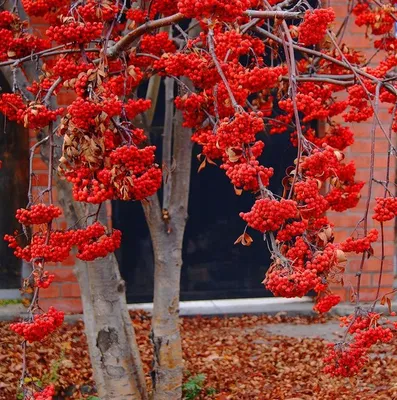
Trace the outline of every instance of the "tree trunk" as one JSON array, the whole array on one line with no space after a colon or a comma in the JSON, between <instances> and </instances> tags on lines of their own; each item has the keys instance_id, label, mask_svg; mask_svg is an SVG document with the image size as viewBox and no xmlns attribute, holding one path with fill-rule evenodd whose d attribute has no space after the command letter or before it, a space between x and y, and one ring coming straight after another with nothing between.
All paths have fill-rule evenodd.
<instances>
[{"instance_id":1,"label":"tree trunk","mask_svg":"<svg viewBox=\"0 0 397 400\"><path fill-rule=\"evenodd\" d=\"M153 238L155 267L154 302L151 337L154 347L153 386L155 400L177 399L181 398L183 364L180 331L179 326L179 308L180 278L182 263L182 244L183 236L178 232L172 232L169 234L163 233ZM184 223L176 229L184 231Z\"/></svg>"},{"instance_id":2,"label":"tree trunk","mask_svg":"<svg viewBox=\"0 0 397 400\"><path fill-rule=\"evenodd\" d=\"M91 362L98 395L103 400L147 400L147 395L145 379L138 347L136 341L135 334L127 308L125 293L125 285L120 275L117 262L113 253L106 257L90 262L76 261L76 271L81 291L84 312L85 330L88 343ZM63 207L69 226L73 225L85 215L82 204L72 201L71 192L68 182L58 180L57 187L60 202ZM106 216L102 212L99 219L106 224Z\"/></svg>"},{"instance_id":3,"label":"tree trunk","mask_svg":"<svg viewBox=\"0 0 397 400\"><path fill-rule=\"evenodd\" d=\"M125 299L125 285L119 274L118 265L114 253L106 257L89 263L80 262L77 266L77 275L81 290L84 310L85 330L89 346L91 363L93 367L96 386L99 397L103 400L139 400L147 398L143 387L145 383L139 353L131 321Z\"/></svg>"},{"instance_id":4,"label":"tree trunk","mask_svg":"<svg viewBox=\"0 0 397 400\"><path fill-rule=\"evenodd\" d=\"M143 204L153 243L155 267L154 302L151 337L154 345L154 358L152 378L153 384L153 400L176 400L182 398L183 363L179 319L180 278L182 263L182 250L184 233L186 224L190 181L191 159L192 146L191 137L191 131L182 127L182 114L177 110L175 117L174 140L174 152L175 168L171 169L172 174L170 200L166 222L164 221L157 195L153 196L148 204Z\"/></svg>"}]
</instances>

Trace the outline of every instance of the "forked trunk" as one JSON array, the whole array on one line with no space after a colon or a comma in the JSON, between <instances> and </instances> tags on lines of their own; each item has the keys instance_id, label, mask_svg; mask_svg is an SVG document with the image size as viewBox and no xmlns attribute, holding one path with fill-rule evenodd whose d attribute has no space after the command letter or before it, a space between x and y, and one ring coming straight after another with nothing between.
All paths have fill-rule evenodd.
<instances>
[{"instance_id":1,"label":"forked trunk","mask_svg":"<svg viewBox=\"0 0 397 400\"><path fill-rule=\"evenodd\" d=\"M180 278L181 274L183 237L186 225L190 179L192 146L190 129L182 128L182 114L177 110L174 120L174 144L173 157L176 165L168 168L170 175L167 180L168 187L164 191L167 208L161 211L157 194L151 198L149 203L143 203L144 210L150 231L153 245L155 266L154 285L154 306L152 322L152 340L154 347L154 356L152 380L153 384L153 400L179 400L182 396L183 364L179 318Z\"/></svg>"}]
</instances>

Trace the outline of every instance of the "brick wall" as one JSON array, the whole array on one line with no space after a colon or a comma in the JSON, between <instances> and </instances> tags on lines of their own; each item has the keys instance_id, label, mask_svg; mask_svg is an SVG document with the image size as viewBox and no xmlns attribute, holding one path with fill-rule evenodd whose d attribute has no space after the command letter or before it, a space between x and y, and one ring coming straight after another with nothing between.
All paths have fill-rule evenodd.
<instances>
[{"instance_id":1,"label":"brick wall","mask_svg":"<svg viewBox=\"0 0 397 400\"><path fill-rule=\"evenodd\" d=\"M53 305L67 312L82 312L79 288L74 272L74 259L71 257L63 263L49 266L49 270L56 275L56 279L49 289L43 290L41 296L41 303L44 308ZM370 140L371 122L352 125L356 138L356 142L347 153L348 160L355 160L357 168L357 178L368 182L370 155ZM335 231L336 241L343 240L351 233L362 216L364 210L368 185L363 188L363 196L357 208L344 214L331 213L330 217L337 227ZM393 259L395 252L395 243L394 224L390 222L385 225L385 251L386 259L384 265L384 273L382 281L382 292L389 291L393 284L394 279L393 266ZM379 273L379 259L372 258L366 262L362 282L361 300L366 301L374 300ZM365 29L356 26L350 21L345 36L345 43L354 48L361 50L368 55L372 55L370 43L365 37ZM387 158L388 144L382 133L377 129L376 146L375 178L384 179L384 174ZM357 279L355 275L359 268L360 262L360 256L352 257L347 267L344 287L337 286L333 290L345 299L349 299L350 283L355 284ZM36 191L44 190L47 183L47 168L38 151L34 158ZM337 22L341 23L346 13L346 0L332 0L327 3L333 6L337 14ZM67 105L71 99L69 93L63 93L58 97L59 105ZM40 18L32 21L37 29L44 33L46 27ZM389 116L386 110L382 109L380 115L383 120L387 122ZM383 191L375 184L374 189L374 195L382 195ZM380 244L374 244L375 256L380 255ZM392 164L391 173L391 180L394 181L395 164ZM34 144L36 140L33 133L30 137L30 145ZM60 220L61 228L67 225L65 221ZM372 220L369 226L372 227ZM110 206L108 212L110 216Z\"/></svg>"},{"instance_id":2,"label":"brick wall","mask_svg":"<svg viewBox=\"0 0 397 400\"><path fill-rule=\"evenodd\" d=\"M48 270L56 276L55 280L49 288L41 291L41 306L46 309L51 305L68 312L82 312L82 307L80 297L80 291L74 271L75 259L71 256L62 263L49 263ZM35 175L33 179L34 187L33 192L35 198L47 188L48 176L48 166L42 159L40 153L40 149L37 148L33 160L33 166ZM71 94L64 92L58 99L59 106L67 106L72 100ZM65 220L62 216L56 220L55 229L64 229L68 226ZM29 136L29 144L31 148L38 140L35 133L31 131ZM53 195L55 204L57 201L57 194L55 189Z\"/></svg>"},{"instance_id":3,"label":"brick wall","mask_svg":"<svg viewBox=\"0 0 397 400\"><path fill-rule=\"evenodd\" d=\"M362 197L357 208L351 211L342 213L330 213L330 220L335 223L335 241L344 240L348 234L354 231L357 224L363 216L368 195L369 168L371 155L371 140L370 140L372 120L364 123L352 124L351 128L355 134L355 142L346 153L347 161L354 160L357 168L357 179L367 182L362 191ZM380 242L373 245L375 257L366 260L361 281L361 293L360 297L362 301L371 301L375 298L379 277L381 246ZM391 290L394 280L395 230L394 220L384 223L384 234L385 238L384 251L385 257L381 286L381 294ZM365 28L354 25L354 16L349 23L344 38L344 43L351 47L362 51L368 58L372 56L374 52L370 42L365 36ZM388 142L379 127L376 131L375 158L375 168L374 179L385 180L387 162ZM349 254L350 261L347 266L344 282L344 289L339 286L333 289L344 298L348 300L350 296L350 283L355 287L357 280L356 274L360 267L361 257ZM338 25L342 22L347 13L347 2L343 0L331 0L330 4L336 12ZM384 122L384 127L388 130L390 118L386 108L381 106L379 110L380 119ZM373 183L373 196L383 196L384 190L379 184ZM395 182L395 158L391 157L390 181ZM369 219L369 229L374 228L380 229L379 222L374 223L370 214ZM372 64L376 63L381 58L375 57ZM393 134L392 140L395 142Z\"/></svg>"}]
</instances>

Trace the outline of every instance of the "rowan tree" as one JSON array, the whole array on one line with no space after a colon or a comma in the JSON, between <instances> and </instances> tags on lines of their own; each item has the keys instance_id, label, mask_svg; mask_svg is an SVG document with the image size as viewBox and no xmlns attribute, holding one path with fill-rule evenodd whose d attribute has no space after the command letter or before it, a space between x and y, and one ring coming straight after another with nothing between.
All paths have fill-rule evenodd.
<instances>
[{"instance_id":1,"label":"rowan tree","mask_svg":"<svg viewBox=\"0 0 397 400\"><path fill-rule=\"evenodd\" d=\"M13 92L0 95L0 111L9 119L37 132L40 138L31 151L30 187L27 206L15 213L22 229L5 237L16 256L33 265L31 275L23 285L34 292L27 319L11 325L11 329L21 335L24 353L30 341L42 341L63 323L63 312L52 307L46 312L40 308L39 293L49 287L55 277L46 270L47 263L65 260L73 250L80 261L77 268L82 291L88 341L99 396L104 399L148 399L138 348L125 305L124 288L113 253L120 245L122 233L105 225L102 203L110 200L141 201L151 233L155 259L154 311L152 325L153 356L153 399L176 399L181 397L182 367L181 341L178 324L179 285L193 143L201 147L200 168L222 168L238 196L244 191L252 193L252 209L241 211L242 233L235 243L249 246L252 241L249 230L259 230L271 252L271 264L263 283L275 296L301 297L313 291L317 294L314 309L323 314L339 303L340 297L331 292L330 284L343 283L344 265L350 253L363 254L352 296L356 312L342 321L347 330L342 342L330 345L325 372L338 376L353 376L368 360L368 352L373 344L390 341L396 326L373 309L377 301L390 304L389 294L379 293L385 253L379 255L379 287L373 304L365 307L360 303L361 277L374 242L384 243L384 224L397 216L397 202L390 176L391 159L396 156L393 136L396 131L396 40L393 34L397 13L392 1L369 0L347 1L348 16L341 27L335 26L335 12L316 1L274 0L151 0L131 1L109 0L25 0L8 5L0 13L1 34L0 67L7 69ZM296 150L296 158L283 180L284 194L279 197L268 188L274 171L259 162L265 144L259 137L264 131L271 135L287 134ZM355 141L351 123L371 120L371 165L367 182L356 180L354 160L345 159L344 151ZM334 223L326 216L329 210L340 212L356 207L365 182L368 191L365 211L353 234L338 244L333 238ZM343 44L344 27L350 17L358 25L367 27L368 39L381 56L372 67L359 51ZM157 160L154 146L150 144L151 123L162 79L166 98L162 158ZM374 179L375 131L380 128L389 144L388 163L383 179ZM36 194L32 184L34 151L41 146L48 165L48 188ZM24 366L20 385L25 399L51 399L56 389L51 386L41 389L25 381L28 372ZM70 226L61 230L56 221L63 211L51 199L55 180ZM28 17L42 17L50 24L45 36L37 35ZM75 94L75 99L67 108L57 107L56 98L64 90ZM379 117L380 103L389 106L390 128ZM321 136L313 128L313 121L321 121L325 128ZM374 185L382 185L384 195L374 198ZM369 229L370 218L379 222L378 229ZM27 246L20 243L22 235L28 239Z\"/></svg>"}]
</instances>

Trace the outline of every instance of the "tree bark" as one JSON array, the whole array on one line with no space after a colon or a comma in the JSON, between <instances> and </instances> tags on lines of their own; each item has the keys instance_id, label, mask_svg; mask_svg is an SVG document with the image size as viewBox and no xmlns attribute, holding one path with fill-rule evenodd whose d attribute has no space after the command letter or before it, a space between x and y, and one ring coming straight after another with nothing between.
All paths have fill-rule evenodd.
<instances>
[{"instance_id":1,"label":"tree bark","mask_svg":"<svg viewBox=\"0 0 397 400\"><path fill-rule=\"evenodd\" d=\"M154 359L152 376L153 384L153 400L176 400L181 398L182 392L183 363L179 319L180 278L182 263L182 250L184 233L188 214L188 202L190 179L192 145L190 129L182 128L182 115L178 110L175 117L174 140L174 149L173 153L176 166L172 171L170 201L168 213L170 219L165 222L162 217L158 195L153 196L148 204L143 205L153 244L155 265L154 302L151 337L154 345Z\"/></svg>"},{"instance_id":2,"label":"tree bark","mask_svg":"<svg viewBox=\"0 0 397 400\"><path fill-rule=\"evenodd\" d=\"M133 328L127 307L125 293L125 285L120 275L117 261L113 253L106 257L92 262L76 261L76 274L80 285L84 314L85 328L94 378L99 398L103 400L144 400L148 399L142 364ZM69 185L66 181L57 180L58 195L69 225L72 226L86 215L83 205L73 201ZM100 221L106 225L106 213L100 213Z\"/></svg>"},{"instance_id":3,"label":"tree bark","mask_svg":"<svg viewBox=\"0 0 397 400\"><path fill-rule=\"evenodd\" d=\"M85 319L85 330L90 351L90 357L93 368L97 391L99 396L102 400L139 400L147 398L144 388L145 383L139 353L131 321L128 312L125 299L125 285L119 274L118 267L114 254L111 254L105 258L88 263L78 263L77 268L77 275L81 290Z\"/></svg>"}]
</instances>

